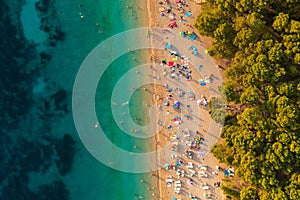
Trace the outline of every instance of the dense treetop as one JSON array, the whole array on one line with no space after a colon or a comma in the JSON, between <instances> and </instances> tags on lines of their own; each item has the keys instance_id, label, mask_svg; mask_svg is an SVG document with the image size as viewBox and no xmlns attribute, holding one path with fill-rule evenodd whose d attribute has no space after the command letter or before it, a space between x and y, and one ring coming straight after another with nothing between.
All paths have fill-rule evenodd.
<instances>
[{"instance_id":1,"label":"dense treetop","mask_svg":"<svg viewBox=\"0 0 300 200\"><path fill-rule=\"evenodd\" d=\"M226 114L226 122L221 136L224 140L224 152L235 152L227 155L222 160L234 165L238 174L249 187L244 187L240 193L240 199L274 199L300 199L300 0L208 0L204 10L197 18L195 26L201 34L212 37L214 41L209 53L212 55L230 59L231 63L226 70L227 80L220 89L225 93L230 109Z\"/></svg>"}]
</instances>

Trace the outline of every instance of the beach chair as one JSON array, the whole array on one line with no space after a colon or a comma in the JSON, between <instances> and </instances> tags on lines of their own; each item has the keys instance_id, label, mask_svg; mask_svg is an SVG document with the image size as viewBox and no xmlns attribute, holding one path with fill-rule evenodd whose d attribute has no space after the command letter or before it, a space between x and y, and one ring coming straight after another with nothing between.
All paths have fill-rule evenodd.
<instances>
[{"instance_id":1,"label":"beach chair","mask_svg":"<svg viewBox=\"0 0 300 200\"><path fill-rule=\"evenodd\" d=\"M181 177L184 177L185 176L185 172L182 168L181 173Z\"/></svg>"},{"instance_id":2,"label":"beach chair","mask_svg":"<svg viewBox=\"0 0 300 200\"><path fill-rule=\"evenodd\" d=\"M191 169L193 168L193 165L190 161L186 166L186 168Z\"/></svg>"},{"instance_id":3,"label":"beach chair","mask_svg":"<svg viewBox=\"0 0 300 200\"><path fill-rule=\"evenodd\" d=\"M186 137L190 137L190 131L187 127L184 131L183 129L183 137L188 138Z\"/></svg>"},{"instance_id":4,"label":"beach chair","mask_svg":"<svg viewBox=\"0 0 300 200\"><path fill-rule=\"evenodd\" d=\"M205 185L207 186L202 187L202 189L207 190L211 189L208 187L210 186Z\"/></svg>"},{"instance_id":5,"label":"beach chair","mask_svg":"<svg viewBox=\"0 0 300 200\"><path fill-rule=\"evenodd\" d=\"M188 170L190 171L192 175L195 175L196 173L196 171L191 169Z\"/></svg>"},{"instance_id":6,"label":"beach chair","mask_svg":"<svg viewBox=\"0 0 300 200\"><path fill-rule=\"evenodd\" d=\"M166 179L166 182L171 182L172 184L173 180L174 179Z\"/></svg>"},{"instance_id":7,"label":"beach chair","mask_svg":"<svg viewBox=\"0 0 300 200\"><path fill-rule=\"evenodd\" d=\"M180 194L180 192L181 188L177 188L175 189L174 190L175 195L176 194Z\"/></svg>"},{"instance_id":8,"label":"beach chair","mask_svg":"<svg viewBox=\"0 0 300 200\"><path fill-rule=\"evenodd\" d=\"M186 140L186 146L191 147L192 145L192 141L188 140L187 142Z\"/></svg>"},{"instance_id":9,"label":"beach chair","mask_svg":"<svg viewBox=\"0 0 300 200\"><path fill-rule=\"evenodd\" d=\"M208 84L209 83L211 83L211 77L209 76L205 76L204 81L204 82Z\"/></svg>"},{"instance_id":10,"label":"beach chair","mask_svg":"<svg viewBox=\"0 0 300 200\"><path fill-rule=\"evenodd\" d=\"M207 172L201 171L199 171L198 174L201 178L207 178L208 176L209 175L205 173Z\"/></svg>"},{"instance_id":11,"label":"beach chair","mask_svg":"<svg viewBox=\"0 0 300 200\"><path fill-rule=\"evenodd\" d=\"M209 190L210 189L209 186L208 187L206 183L205 183L201 185L200 184L200 188L204 190Z\"/></svg>"},{"instance_id":12,"label":"beach chair","mask_svg":"<svg viewBox=\"0 0 300 200\"><path fill-rule=\"evenodd\" d=\"M168 157L171 159L172 159L179 157L175 154L172 154Z\"/></svg>"}]
</instances>

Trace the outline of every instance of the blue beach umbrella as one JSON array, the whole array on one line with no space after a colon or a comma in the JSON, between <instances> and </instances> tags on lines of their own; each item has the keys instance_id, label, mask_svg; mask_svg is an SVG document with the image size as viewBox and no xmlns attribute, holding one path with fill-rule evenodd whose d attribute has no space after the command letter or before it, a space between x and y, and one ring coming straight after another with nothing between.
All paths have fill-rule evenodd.
<instances>
[{"instance_id":1,"label":"blue beach umbrella","mask_svg":"<svg viewBox=\"0 0 300 200\"><path fill-rule=\"evenodd\" d=\"M224 170L224 176L229 176L229 171L228 170Z\"/></svg>"},{"instance_id":2,"label":"blue beach umbrella","mask_svg":"<svg viewBox=\"0 0 300 200\"><path fill-rule=\"evenodd\" d=\"M187 17L191 16L191 12L190 11L186 13L185 14L186 18Z\"/></svg>"},{"instance_id":3,"label":"blue beach umbrella","mask_svg":"<svg viewBox=\"0 0 300 200\"><path fill-rule=\"evenodd\" d=\"M172 45L170 43L166 43L165 47L166 49L170 49Z\"/></svg>"},{"instance_id":4,"label":"blue beach umbrella","mask_svg":"<svg viewBox=\"0 0 300 200\"><path fill-rule=\"evenodd\" d=\"M198 71L200 72L202 70L203 66L201 65L198 66Z\"/></svg>"}]
</instances>

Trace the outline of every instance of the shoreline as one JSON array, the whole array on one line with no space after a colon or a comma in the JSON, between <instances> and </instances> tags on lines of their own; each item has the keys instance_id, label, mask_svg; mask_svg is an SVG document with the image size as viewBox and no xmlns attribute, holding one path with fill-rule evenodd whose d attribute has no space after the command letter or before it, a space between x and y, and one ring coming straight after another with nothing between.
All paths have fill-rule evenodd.
<instances>
[{"instance_id":1,"label":"shoreline","mask_svg":"<svg viewBox=\"0 0 300 200\"><path fill-rule=\"evenodd\" d=\"M156 14L155 4L156 2L155 1L147 0L147 10L148 20L149 24L148 25L149 28L151 33L152 33L153 20L156 21L156 17L151 15L155 14L154 15ZM160 179L161 175L161 170L157 170L156 174L157 180L157 187L158 191L157 194L159 199L163 199L162 196L163 196L162 187L162 182ZM159 133L156 133L155 138L154 150L157 151L159 148L159 142L160 140ZM153 65L155 64L155 59L151 59L155 57L156 52L152 47L151 49L151 55L150 59ZM160 93L159 92L159 90L156 85L153 86L154 92L156 94ZM157 153L157 158L159 164L160 161L160 157L159 153ZM151 45L152 46L153 41L152 36L149 37ZM156 130L160 129L159 128L159 126L157 123L156 125ZM156 79L153 78L155 84L158 84L156 83ZM155 119L159 119L157 115ZM155 71L152 72L154 73L153 75L155 76ZM154 99L155 99L154 95L153 98ZM152 9L152 13L151 11Z\"/></svg>"}]
</instances>

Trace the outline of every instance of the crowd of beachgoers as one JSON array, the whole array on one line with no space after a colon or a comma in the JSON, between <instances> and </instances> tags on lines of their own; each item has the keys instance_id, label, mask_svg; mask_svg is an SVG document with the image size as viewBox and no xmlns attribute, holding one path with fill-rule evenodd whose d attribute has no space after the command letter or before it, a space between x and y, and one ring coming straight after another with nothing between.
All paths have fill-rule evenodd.
<instances>
[{"instance_id":1,"label":"crowd of beachgoers","mask_svg":"<svg viewBox=\"0 0 300 200\"><path fill-rule=\"evenodd\" d=\"M172 2L167 0L156 2L158 10L155 24L161 27L161 38L165 39L162 45L166 52L162 53L156 52L151 58L154 64L150 66L155 75L152 77L164 88L155 91L160 97L156 102L161 110L165 112L167 117L165 121L157 119L158 126L163 127L158 134L157 148L163 148L165 145L170 144L168 153L159 156L159 161L163 169L159 171L158 176L160 187L160 194L153 193L153 198L178 200L183 199L192 199L192 200L205 198L214 199L222 199L223 197L220 187L222 183L221 178L225 176L234 176L234 168L227 169L220 167L215 158L208 152L202 150L203 146L209 149L214 144L207 140L207 132L210 121L209 110L209 101L210 97L209 88L215 77L214 73L203 75L202 70L204 66L200 63L190 63L190 57L201 57L199 36L192 25L194 19L193 14L193 8L187 1L179 0ZM181 45L174 47L167 36L177 34L182 38ZM146 37L155 40L155 35L150 29ZM204 121L205 127L201 126L199 121ZM192 44L186 50L186 43ZM214 136L219 137L219 131L217 131Z\"/></svg>"}]
</instances>

